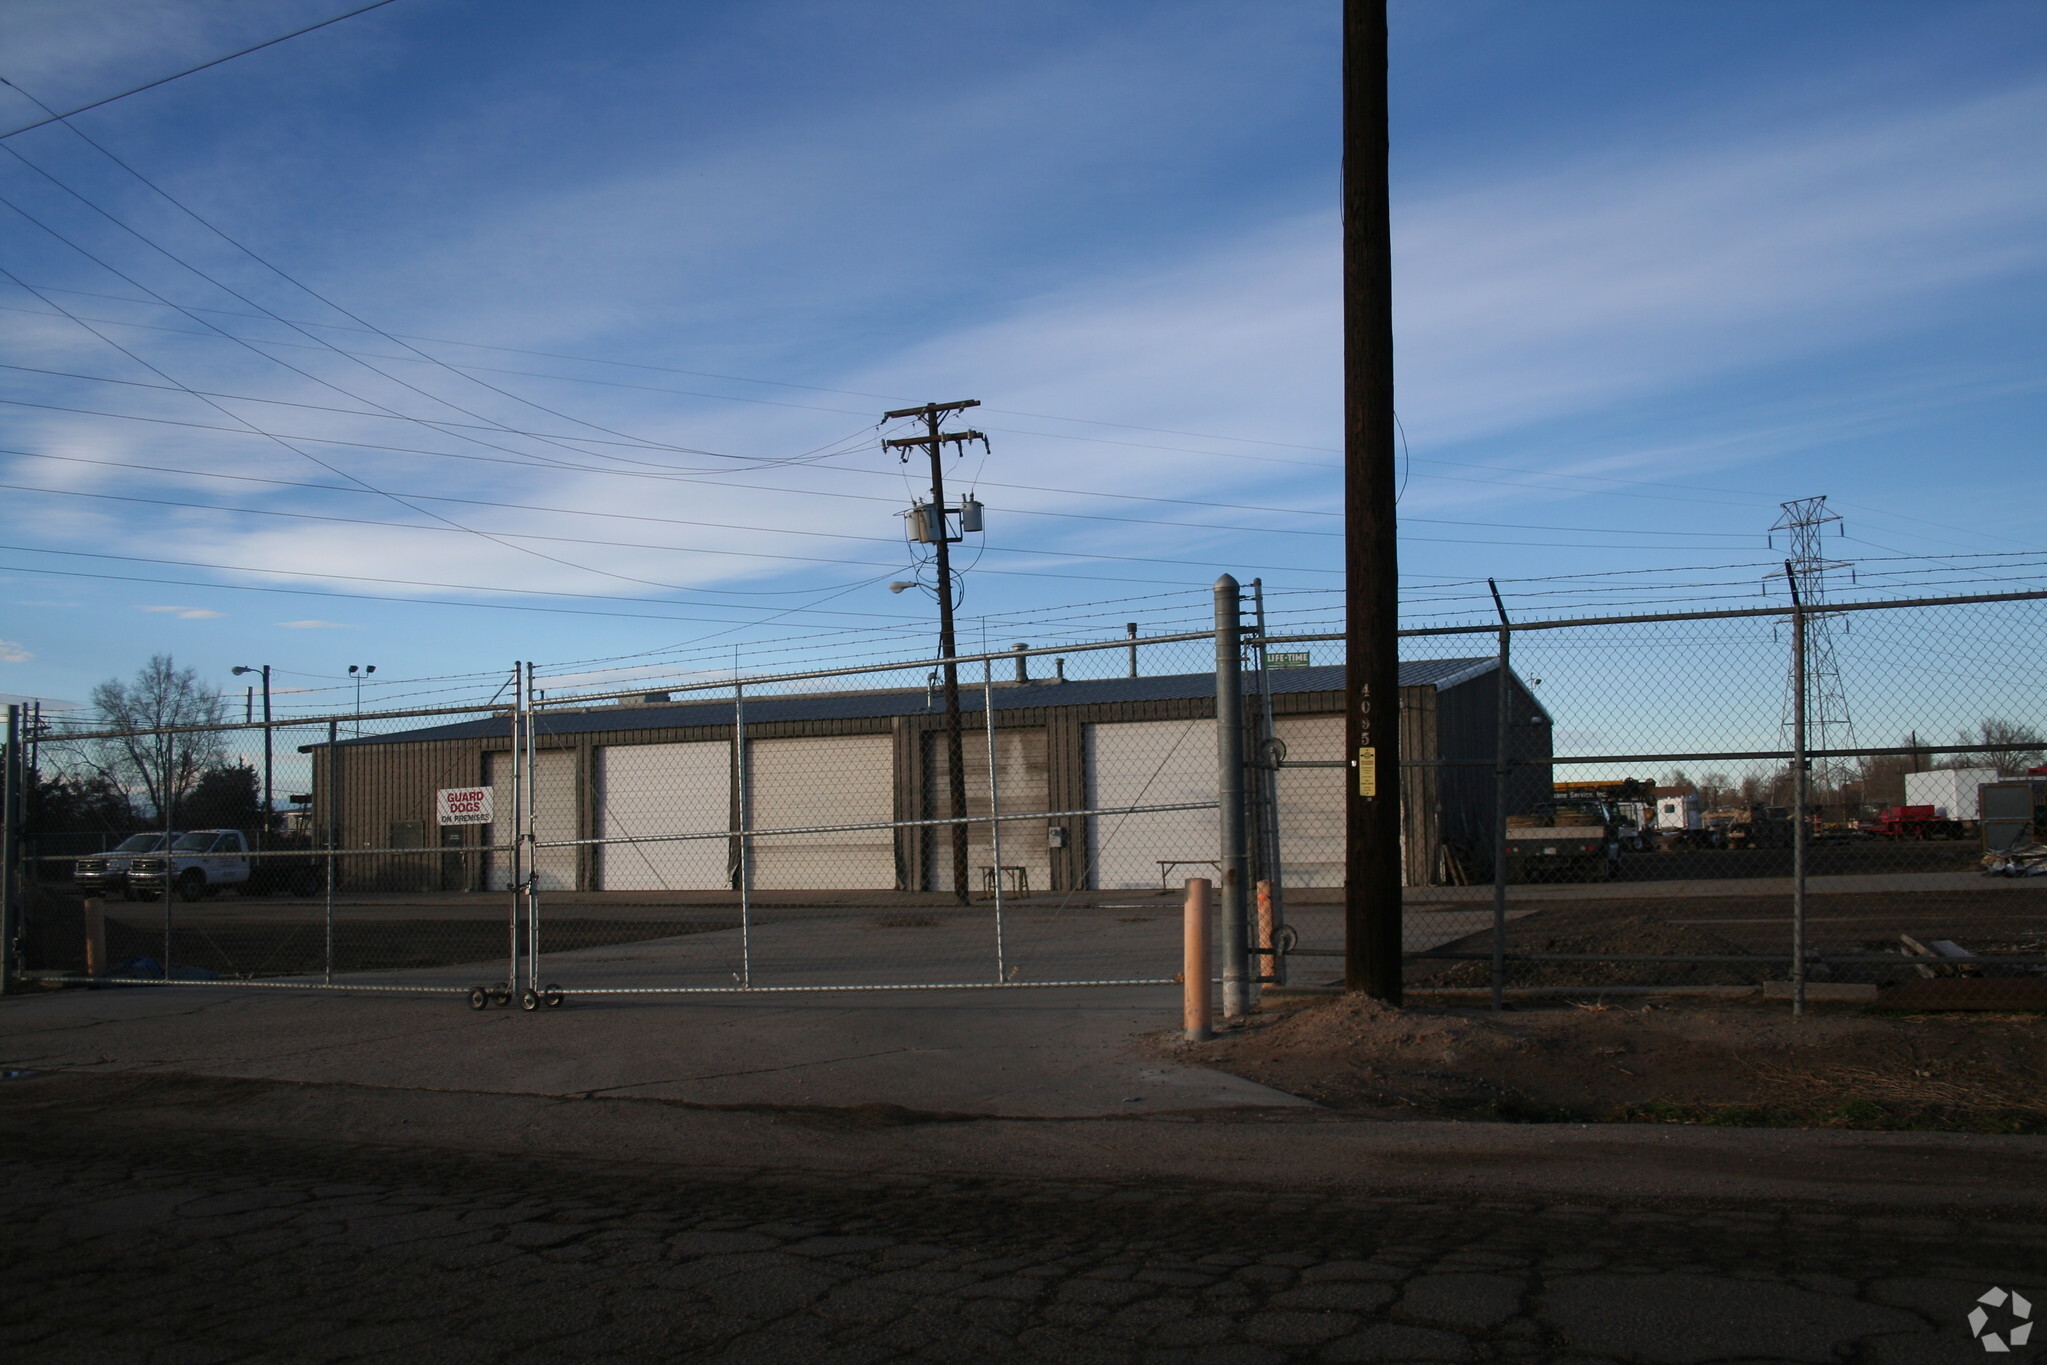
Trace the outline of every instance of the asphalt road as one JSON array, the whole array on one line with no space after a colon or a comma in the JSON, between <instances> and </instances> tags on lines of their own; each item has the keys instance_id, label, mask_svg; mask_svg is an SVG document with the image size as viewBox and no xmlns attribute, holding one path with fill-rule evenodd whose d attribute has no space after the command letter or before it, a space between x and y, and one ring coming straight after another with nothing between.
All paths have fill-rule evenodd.
<instances>
[{"instance_id":1,"label":"asphalt road","mask_svg":"<svg viewBox=\"0 0 2047 1365\"><path fill-rule=\"evenodd\" d=\"M1817 1144L1799 1155L1676 1133L1590 1143L1562 1168L1543 1163L1526 1129L1285 1121L1263 1114L1028 1127L869 1107L713 1110L608 1101L70 1074L0 1082L0 1344L14 1361L1228 1361L1404 1361L1672 1365L1741 1361L1917 1365L1984 1360L1967 1316L1994 1287L2047 1304L2036 1144ZM1984 1324L2007 1335L2019 1321L2007 1296Z\"/></svg>"}]
</instances>

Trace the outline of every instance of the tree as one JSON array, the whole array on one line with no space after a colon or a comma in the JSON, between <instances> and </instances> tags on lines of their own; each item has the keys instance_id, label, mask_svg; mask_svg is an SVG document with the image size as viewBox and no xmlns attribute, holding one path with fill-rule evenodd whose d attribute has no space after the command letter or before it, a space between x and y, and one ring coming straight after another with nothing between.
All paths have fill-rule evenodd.
<instances>
[{"instance_id":1,"label":"tree","mask_svg":"<svg viewBox=\"0 0 2047 1365\"><path fill-rule=\"evenodd\" d=\"M259 776L254 768L244 763L211 768L201 775L181 807L181 823L187 828L230 828L254 830L261 825L261 796Z\"/></svg>"},{"instance_id":2,"label":"tree","mask_svg":"<svg viewBox=\"0 0 2047 1365\"><path fill-rule=\"evenodd\" d=\"M33 774L25 787L25 834L39 834L93 831L127 831L137 823L128 795L99 774Z\"/></svg>"},{"instance_id":3,"label":"tree","mask_svg":"<svg viewBox=\"0 0 2047 1365\"><path fill-rule=\"evenodd\" d=\"M1953 755L1944 766L1959 768L1993 766L2003 776L2024 775L2029 768L2047 764L2047 737L2030 726L1993 717L1980 720L1975 733L1965 730L1960 733L1958 743L1994 746L1988 752Z\"/></svg>"},{"instance_id":4,"label":"tree","mask_svg":"<svg viewBox=\"0 0 2047 1365\"><path fill-rule=\"evenodd\" d=\"M178 669L170 655L156 655L127 683L115 678L95 686L90 696L101 728L119 733L83 743L77 757L89 771L149 807L154 820L171 826L179 822L179 809L206 770L224 766L226 755L222 733L210 729L226 722L222 695L204 686L193 668Z\"/></svg>"}]
</instances>

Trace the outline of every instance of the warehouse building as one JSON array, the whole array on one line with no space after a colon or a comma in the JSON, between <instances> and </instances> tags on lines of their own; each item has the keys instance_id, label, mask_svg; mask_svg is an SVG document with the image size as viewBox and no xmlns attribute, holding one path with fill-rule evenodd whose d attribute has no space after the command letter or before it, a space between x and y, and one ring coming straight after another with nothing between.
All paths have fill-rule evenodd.
<instances>
[{"instance_id":1,"label":"warehouse building","mask_svg":"<svg viewBox=\"0 0 2047 1365\"><path fill-rule=\"evenodd\" d=\"M813 832L750 837L744 869L753 890L939 890L951 886L951 839L944 827L844 828L933 818L949 813L943 702L934 688L748 696L742 745L735 745L733 699L674 702L658 699L541 712L536 718L536 823L540 841L594 841L540 851L542 889L629 891L733 889L742 868L734 828ZM970 828L970 874L978 890L1000 874L1008 887L1042 891L1148 888L1207 872L1219 849L1214 809L1092 815L1072 813L1216 800L1214 675L1206 673L1093 680L1010 682L994 687L991 737L978 687L961 690L968 815L989 814L991 750L1000 812L1040 817L1002 822L999 858L985 822ZM325 830L331 791L342 849L421 849L356 865L346 880L364 890L494 889L507 878L505 855L477 852L509 837L508 827L436 827L434 800L438 789L488 784L500 822L511 812L509 723L499 717L314 746L313 827ZM1484 863L1494 814L1497 661L1491 658L1404 661L1401 668L1404 876L1410 885L1441 881ZM1343 800L1348 768L1282 768L1276 782L1282 877L1291 886L1339 886L1343 872ZM1342 668L1270 670L1272 727L1289 762L1342 759ZM1550 791L1550 717L1511 671L1507 676L1515 772L1509 807L1523 809Z\"/></svg>"}]
</instances>

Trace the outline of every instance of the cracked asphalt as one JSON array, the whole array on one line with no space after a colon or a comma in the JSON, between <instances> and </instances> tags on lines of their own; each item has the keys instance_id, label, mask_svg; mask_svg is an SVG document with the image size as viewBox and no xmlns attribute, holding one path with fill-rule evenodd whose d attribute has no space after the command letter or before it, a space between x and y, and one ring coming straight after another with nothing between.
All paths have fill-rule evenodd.
<instances>
[{"instance_id":1,"label":"cracked asphalt","mask_svg":"<svg viewBox=\"0 0 2047 1365\"><path fill-rule=\"evenodd\" d=\"M68 991L0 1000L0 1348L9 1362L442 1361L1307 1361L1925 1365L1986 1359L1967 1317L1993 1285L2047 1304L2047 1139L1950 1134L1459 1123L1341 1114L1199 1065L1199 1052L1133 1045L1171 1022L1159 992L1110 988L1082 994L937 992L861 999L767 998L663 1006L587 1001L563 1012L471 1011L434 998L249 991ZM2008 1341L2019 1323L2008 1298L1985 1323ZM2038 1355L2030 1339L1998 1360Z\"/></svg>"},{"instance_id":2,"label":"cracked asphalt","mask_svg":"<svg viewBox=\"0 0 2047 1365\"><path fill-rule=\"evenodd\" d=\"M1568 1197L1491 1180L1436 1190L1426 1171L1392 1182L1352 1124L1267 1114L1009 1125L1013 1142L1064 1143L1023 1161L990 1121L876 1107L706 1110L653 1101L506 1097L169 1077L45 1074L0 1083L1 1348L10 1360L104 1362L665 1360L871 1362L908 1360L1531 1362L1693 1365L1723 1361L1918 1365L1986 1359L1966 1316L1993 1284L2047 1303L2047 1223L2018 1220L1995 1199L1995 1182L2022 1179L2039 1146L2009 1145L1985 1198L1884 1207L1882 1181L1825 1197L1587 1197L1598 1177L1571 1176ZM1105 1180L1089 1166L1112 1167L1148 1151L1149 1166ZM1289 1180L1284 1154L1295 1146L1322 1154ZM1659 1151L1644 1145L1603 1158L1639 1166Z\"/></svg>"}]
</instances>

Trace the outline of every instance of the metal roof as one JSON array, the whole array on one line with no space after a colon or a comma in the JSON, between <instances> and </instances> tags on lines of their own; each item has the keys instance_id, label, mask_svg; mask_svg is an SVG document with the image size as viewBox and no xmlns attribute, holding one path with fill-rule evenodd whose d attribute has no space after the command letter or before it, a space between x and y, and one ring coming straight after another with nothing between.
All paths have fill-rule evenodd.
<instances>
[{"instance_id":1,"label":"metal roof","mask_svg":"<svg viewBox=\"0 0 2047 1365\"><path fill-rule=\"evenodd\" d=\"M1215 685L1213 672L998 685L992 694L996 711L1213 697ZM744 707L749 724L813 720L882 718L944 712L942 692L938 688L749 696ZM552 736L729 724L734 710L728 696L699 702L606 704L583 709L542 709L534 715L537 735ZM1493 671L1497 661L1491 657L1401 661L1400 685L1450 689ZM506 735L508 722L501 716L341 741L341 747L469 739ZM1273 695L1343 690L1345 669L1340 665L1268 670ZM980 713L983 702L981 687L963 681L960 693L962 713ZM1245 672L1246 692L1255 690L1257 673Z\"/></svg>"}]
</instances>

